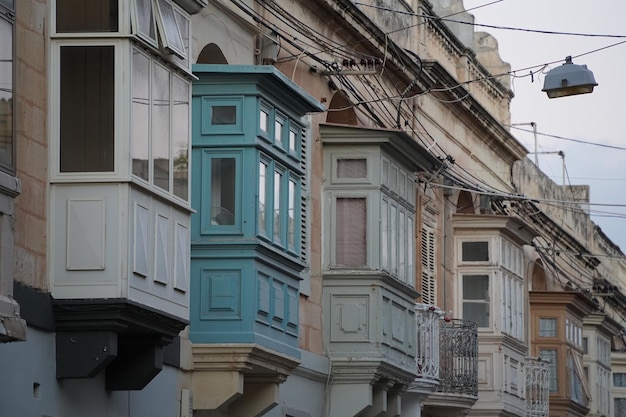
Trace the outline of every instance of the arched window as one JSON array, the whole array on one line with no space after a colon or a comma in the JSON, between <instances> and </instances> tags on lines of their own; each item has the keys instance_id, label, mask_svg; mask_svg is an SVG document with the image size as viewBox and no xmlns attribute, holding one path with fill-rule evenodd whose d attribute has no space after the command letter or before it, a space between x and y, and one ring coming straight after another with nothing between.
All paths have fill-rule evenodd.
<instances>
[{"instance_id":1,"label":"arched window","mask_svg":"<svg viewBox=\"0 0 626 417\"><path fill-rule=\"evenodd\" d=\"M456 208L456 213L462 213L475 214L474 204L472 197L470 193L466 191L461 191L458 196Z\"/></svg>"},{"instance_id":2,"label":"arched window","mask_svg":"<svg viewBox=\"0 0 626 417\"><path fill-rule=\"evenodd\" d=\"M541 260L537 260L533 266L532 275L532 291L547 291L547 283L544 266Z\"/></svg>"},{"instance_id":3,"label":"arched window","mask_svg":"<svg viewBox=\"0 0 626 417\"><path fill-rule=\"evenodd\" d=\"M205 46L200 53L197 60L197 64L228 64L228 63L220 48L214 43L210 43Z\"/></svg>"},{"instance_id":4,"label":"arched window","mask_svg":"<svg viewBox=\"0 0 626 417\"><path fill-rule=\"evenodd\" d=\"M357 126L357 117L353 105L343 92L338 91L334 95L329 105L326 122L351 125Z\"/></svg>"}]
</instances>

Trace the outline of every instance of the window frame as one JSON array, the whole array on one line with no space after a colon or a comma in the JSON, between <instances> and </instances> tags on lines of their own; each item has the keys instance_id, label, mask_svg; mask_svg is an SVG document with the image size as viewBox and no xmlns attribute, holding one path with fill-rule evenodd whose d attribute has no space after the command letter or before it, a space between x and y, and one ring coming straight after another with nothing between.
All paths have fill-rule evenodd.
<instances>
[{"instance_id":1,"label":"window frame","mask_svg":"<svg viewBox=\"0 0 626 417\"><path fill-rule=\"evenodd\" d=\"M559 317L540 316L538 319L538 324L537 328L538 330L537 337L543 339L559 339ZM542 322L548 322L548 320L554 323L554 329L545 329L550 331L554 330L554 334L542 334Z\"/></svg>"},{"instance_id":2,"label":"window frame","mask_svg":"<svg viewBox=\"0 0 626 417\"><path fill-rule=\"evenodd\" d=\"M131 99L130 111L132 115L132 84L134 79L133 64L135 53L140 54L149 60L150 67L148 85L149 95L148 104L149 108L148 121L149 125L148 142L148 180L134 174L131 166L130 175L133 182L138 184L156 194L164 196L173 201L180 201L186 204L190 204L191 169L190 165L191 155L191 113L192 106L191 99L192 87L190 81L181 75L170 65L165 64L151 55L132 45L131 50ZM169 129L168 190L163 189L154 182L154 154L153 117L153 106L154 68L156 64L167 70L169 75ZM187 85L187 186L186 199L176 194L174 181L176 154L176 143L181 142L176 140L174 120L179 120L174 114L175 91L174 93L175 78ZM137 118L131 117L129 121L130 133L129 140L131 163L133 159L132 148L134 142L133 133L133 121Z\"/></svg>"},{"instance_id":3,"label":"window frame","mask_svg":"<svg viewBox=\"0 0 626 417\"><path fill-rule=\"evenodd\" d=\"M561 387L559 375L560 374L559 367L559 357L561 354L561 350L559 346L555 345L542 345L537 347L537 356L549 364L549 368L548 385L550 393L558 393ZM553 364L551 360L545 359L542 355L542 351L554 351L555 355L555 360ZM554 390L552 385L552 381L554 381Z\"/></svg>"},{"instance_id":4,"label":"window frame","mask_svg":"<svg viewBox=\"0 0 626 417\"><path fill-rule=\"evenodd\" d=\"M501 321L500 330L505 333L521 341L525 341L525 325L524 321L525 315L524 290L524 283L522 278L511 273L506 270L502 270L500 275L501 297Z\"/></svg>"},{"instance_id":5,"label":"window frame","mask_svg":"<svg viewBox=\"0 0 626 417\"><path fill-rule=\"evenodd\" d=\"M330 242L330 250L329 257L330 269L370 269L375 256L373 252L374 245L369 243L376 240L372 233L377 233L378 221L374 222L374 217L375 209L374 205L378 202L377 191L355 190L334 190L329 192L329 208L330 214L329 218ZM365 264L357 266L349 265L342 265L337 262L337 220L337 200L342 198L351 199L366 199L365 228L365 232L367 237L365 245Z\"/></svg>"},{"instance_id":6,"label":"window frame","mask_svg":"<svg viewBox=\"0 0 626 417\"><path fill-rule=\"evenodd\" d=\"M378 233L381 241L380 250L380 268L386 271L393 277L405 285L415 285L416 240L415 235L416 213L403 202L388 193L381 191L380 204L380 224ZM395 206L395 220L391 208ZM404 224L400 223L404 217Z\"/></svg>"},{"instance_id":7,"label":"window frame","mask_svg":"<svg viewBox=\"0 0 626 417\"><path fill-rule=\"evenodd\" d=\"M491 331L494 327L494 306L493 302L494 296L494 272L489 270L475 269L477 270L469 270L459 271L459 287L459 309L464 320L472 320L466 316L465 318L464 309L465 303L474 304L486 304L488 308L488 326L480 326L478 322L476 322L478 330ZM487 299L466 299L464 295L465 277L468 276L486 276L488 284Z\"/></svg>"},{"instance_id":8,"label":"window frame","mask_svg":"<svg viewBox=\"0 0 626 417\"><path fill-rule=\"evenodd\" d=\"M612 383L612 387L615 388L626 388L626 371L622 372L613 372ZM618 384L615 383L618 378L624 380Z\"/></svg>"},{"instance_id":9,"label":"window frame","mask_svg":"<svg viewBox=\"0 0 626 417\"><path fill-rule=\"evenodd\" d=\"M131 31L140 39L157 50L159 46L159 37L154 9L154 0L131 0L130 4L131 12ZM138 2L142 1L150 5L151 17L151 26L154 33L154 38L152 38L141 30L139 20Z\"/></svg>"},{"instance_id":10,"label":"window frame","mask_svg":"<svg viewBox=\"0 0 626 417\"><path fill-rule=\"evenodd\" d=\"M115 39L91 39L84 41L80 39L68 39L64 40L58 40L52 44L51 59L52 63L51 74L52 83L51 88L51 102L50 106L51 118L50 125L52 150L50 154L50 170L52 182L89 182L101 180L122 181L130 170L130 162L128 167L120 166L122 152L126 149L130 141L123 141L122 130L122 125L128 122L122 117L114 117L113 140L114 166L112 172L61 172L61 164L60 110L61 88L60 81L61 48L68 46L114 46L114 52L114 85L113 90L115 115L128 115L130 111L130 95L123 89L128 86L122 81L123 71L120 62L123 58L124 52L128 50L123 40Z\"/></svg>"},{"instance_id":11,"label":"window frame","mask_svg":"<svg viewBox=\"0 0 626 417\"><path fill-rule=\"evenodd\" d=\"M212 160L219 159L235 159L234 202L234 221L232 225L222 225L212 224L211 211L213 204L211 200L211 192L202 192L200 205L201 209L200 224L200 235L240 235L243 233L242 226L242 208L241 208L243 196L243 158L244 160L243 150L234 148L219 148L217 149L203 149L200 162L203 172L208 173L201 180L201 188L207 190L212 190L212 168L213 164Z\"/></svg>"},{"instance_id":12,"label":"window frame","mask_svg":"<svg viewBox=\"0 0 626 417\"><path fill-rule=\"evenodd\" d=\"M256 235L261 239L294 256L300 257L302 252L301 240L302 234L301 226L302 206L302 176L278 160L265 153L261 152L257 161L256 208ZM261 229L260 208L261 199L260 170L260 165L264 165L266 169L265 174L265 218L264 229ZM280 173L279 218L280 232L277 239L274 229L275 225L274 219L276 202L276 173ZM289 229L290 183L294 184L294 202L293 246L290 242Z\"/></svg>"},{"instance_id":13,"label":"window frame","mask_svg":"<svg viewBox=\"0 0 626 417\"><path fill-rule=\"evenodd\" d=\"M625 412L626 410L626 396L617 396L613 397L613 403L611 404L613 413L616 413L616 406L619 402L620 406L620 411L624 410ZM618 414L613 414L616 415Z\"/></svg>"},{"instance_id":14,"label":"window frame","mask_svg":"<svg viewBox=\"0 0 626 417\"><path fill-rule=\"evenodd\" d=\"M52 37L58 36L63 38L108 37L119 37L121 34L126 33L130 30L130 19L127 19L124 13L124 8L121 0L116 0L118 4L118 31L94 32L59 32L57 28L57 0L51 1L51 31Z\"/></svg>"},{"instance_id":15,"label":"window frame","mask_svg":"<svg viewBox=\"0 0 626 417\"><path fill-rule=\"evenodd\" d=\"M190 67L189 46L191 22L188 16L174 1L168 0L131 0L129 8L130 10L130 32L136 39L150 48L159 54L165 53L172 57L171 61L174 62L189 73ZM151 11L151 25L155 34L154 39L140 29L138 7L139 1L143 1L143 4L149 6ZM186 19L187 25L187 30L185 35L179 23L178 18ZM175 30L174 34L169 31Z\"/></svg>"},{"instance_id":16,"label":"window frame","mask_svg":"<svg viewBox=\"0 0 626 417\"><path fill-rule=\"evenodd\" d=\"M373 183L372 174L373 160L372 156L368 154L360 155L355 155L354 153L346 152L333 152L331 156L331 180L333 184L337 184L364 185ZM365 160L365 165L366 173L365 177L338 177L339 161L344 160L356 160Z\"/></svg>"},{"instance_id":17,"label":"window frame","mask_svg":"<svg viewBox=\"0 0 626 417\"><path fill-rule=\"evenodd\" d=\"M8 164L0 163L0 171L4 172L11 175L15 175L16 169L16 99L16 66L15 62L16 58L16 39L15 4L12 4L13 8L5 8L10 5L0 5L0 19L11 26L11 61L11 87L10 102L11 128L9 133L10 137L11 150L10 155L11 162Z\"/></svg>"},{"instance_id":18,"label":"window frame","mask_svg":"<svg viewBox=\"0 0 626 417\"><path fill-rule=\"evenodd\" d=\"M187 56L184 47L184 41L177 22L173 4L168 0L154 0L158 14L156 19L157 27L159 27L161 35L161 44L165 50L184 60ZM166 16L170 14L171 12L171 23L167 22ZM174 41L179 42L181 45L174 45ZM169 31L173 29L175 33ZM171 25L173 22L173 28Z\"/></svg>"}]
</instances>

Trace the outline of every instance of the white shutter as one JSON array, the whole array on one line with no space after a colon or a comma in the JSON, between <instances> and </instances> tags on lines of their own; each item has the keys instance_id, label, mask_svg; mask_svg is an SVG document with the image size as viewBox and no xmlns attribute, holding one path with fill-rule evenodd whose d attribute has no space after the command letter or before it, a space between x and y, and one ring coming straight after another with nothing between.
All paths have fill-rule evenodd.
<instances>
[{"instance_id":1,"label":"white shutter","mask_svg":"<svg viewBox=\"0 0 626 417\"><path fill-rule=\"evenodd\" d=\"M435 235L434 228L425 223L422 226L421 262L422 266L421 283L422 304L436 305L437 301L436 292L436 268Z\"/></svg>"}]
</instances>

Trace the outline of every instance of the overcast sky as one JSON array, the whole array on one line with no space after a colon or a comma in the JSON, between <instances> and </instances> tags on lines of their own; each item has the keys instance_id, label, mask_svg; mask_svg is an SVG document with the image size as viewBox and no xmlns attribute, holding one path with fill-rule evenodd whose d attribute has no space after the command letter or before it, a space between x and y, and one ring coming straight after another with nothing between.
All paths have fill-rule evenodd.
<instances>
[{"instance_id":1,"label":"overcast sky","mask_svg":"<svg viewBox=\"0 0 626 417\"><path fill-rule=\"evenodd\" d=\"M538 152L563 152L566 171L565 182L573 185L586 184L591 186L592 219L612 241L626 252L626 157L626 106L624 102L626 90L626 0L464 0L465 9L475 16L475 23L496 26L545 31L590 34L619 35L624 37L572 36L480 27L474 30L488 32L498 40L500 54L503 60L509 63L519 78L512 79L512 88L515 94L511 108L511 124L536 122ZM559 61L548 66L545 71L560 66L568 55L572 56L574 64L585 65L592 71L598 84L593 93L552 99L542 92L543 76L535 76L533 83L526 68ZM556 154L538 154L539 167L558 184L563 184L563 159ZM535 150L533 133L512 129L510 130L531 153ZM557 136L578 141L591 142L623 149L589 145L542 135ZM518 126L522 129L532 130L531 126ZM472 9L482 5L486 7Z\"/></svg>"}]
</instances>

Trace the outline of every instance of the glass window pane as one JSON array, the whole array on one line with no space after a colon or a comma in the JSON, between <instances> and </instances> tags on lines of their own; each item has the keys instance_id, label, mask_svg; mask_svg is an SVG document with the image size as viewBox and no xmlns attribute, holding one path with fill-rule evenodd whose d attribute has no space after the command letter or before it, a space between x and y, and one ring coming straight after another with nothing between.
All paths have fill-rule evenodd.
<instances>
[{"instance_id":1,"label":"glass window pane","mask_svg":"<svg viewBox=\"0 0 626 417\"><path fill-rule=\"evenodd\" d=\"M383 269L387 271L389 264L389 246L388 241L389 241L388 218L388 201L383 198L381 208L381 220L380 224L381 246L380 248L381 252L381 264Z\"/></svg>"},{"instance_id":2,"label":"glass window pane","mask_svg":"<svg viewBox=\"0 0 626 417\"><path fill-rule=\"evenodd\" d=\"M398 254L397 223L397 214L398 210L396 205L390 202L390 216L389 227L390 233L389 237L390 245L390 250L391 272L394 276L398 274Z\"/></svg>"},{"instance_id":3,"label":"glass window pane","mask_svg":"<svg viewBox=\"0 0 626 417\"><path fill-rule=\"evenodd\" d=\"M275 141L277 145L282 146L283 123L284 122L277 120L276 119L275 123L275 127L274 131Z\"/></svg>"},{"instance_id":4,"label":"glass window pane","mask_svg":"<svg viewBox=\"0 0 626 417\"><path fill-rule=\"evenodd\" d=\"M57 32L65 33L88 32L118 32L118 0L101 0L97 1L87 0L56 0L56 22Z\"/></svg>"},{"instance_id":5,"label":"glass window pane","mask_svg":"<svg viewBox=\"0 0 626 417\"><path fill-rule=\"evenodd\" d=\"M337 159L337 178L367 178L367 159Z\"/></svg>"},{"instance_id":6,"label":"glass window pane","mask_svg":"<svg viewBox=\"0 0 626 417\"><path fill-rule=\"evenodd\" d=\"M173 85L172 134L173 156L173 174L174 178L173 187L173 194L185 200L188 200L188 184L189 180L188 165L188 152L190 139L189 130L189 82L175 76L173 77Z\"/></svg>"},{"instance_id":7,"label":"glass window pane","mask_svg":"<svg viewBox=\"0 0 626 417\"><path fill-rule=\"evenodd\" d=\"M389 186L389 163L387 160L383 160L383 175L382 173L383 179L383 184Z\"/></svg>"},{"instance_id":8,"label":"glass window pane","mask_svg":"<svg viewBox=\"0 0 626 417\"><path fill-rule=\"evenodd\" d=\"M156 44L157 41L156 36L156 26L152 0L133 0L136 19L136 28L134 28L136 32L150 40Z\"/></svg>"},{"instance_id":9,"label":"glass window pane","mask_svg":"<svg viewBox=\"0 0 626 417\"><path fill-rule=\"evenodd\" d=\"M557 351L554 349L541 349L539 353L539 357L544 361L549 362L549 388L550 392L554 392L558 390L558 386L557 361Z\"/></svg>"},{"instance_id":10,"label":"glass window pane","mask_svg":"<svg viewBox=\"0 0 626 417\"><path fill-rule=\"evenodd\" d=\"M274 241L279 242L281 241L282 234L281 213L281 202L282 198L281 194L282 182L282 174L279 172L274 172L274 208L273 221L273 231Z\"/></svg>"},{"instance_id":11,"label":"glass window pane","mask_svg":"<svg viewBox=\"0 0 626 417\"><path fill-rule=\"evenodd\" d=\"M295 237L296 231L295 227L296 205L296 183L291 179L289 180L288 199L288 247L293 250L295 249Z\"/></svg>"},{"instance_id":12,"label":"glass window pane","mask_svg":"<svg viewBox=\"0 0 626 417\"><path fill-rule=\"evenodd\" d=\"M556 337L557 333L557 318L539 318L539 337Z\"/></svg>"},{"instance_id":13,"label":"glass window pane","mask_svg":"<svg viewBox=\"0 0 626 417\"><path fill-rule=\"evenodd\" d=\"M0 0L0 4L6 7L11 10L15 9L14 8L14 0Z\"/></svg>"},{"instance_id":14,"label":"glass window pane","mask_svg":"<svg viewBox=\"0 0 626 417\"><path fill-rule=\"evenodd\" d=\"M13 26L10 22L0 19L0 59L0 164L9 168L13 168L13 109L14 105L13 94Z\"/></svg>"},{"instance_id":15,"label":"glass window pane","mask_svg":"<svg viewBox=\"0 0 626 417\"><path fill-rule=\"evenodd\" d=\"M261 131L266 132L267 132L268 128L268 124L269 114L263 110L261 110L259 116L259 127Z\"/></svg>"},{"instance_id":16,"label":"glass window pane","mask_svg":"<svg viewBox=\"0 0 626 417\"><path fill-rule=\"evenodd\" d=\"M463 275L463 300L489 300L489 275Z\"/></svg>"},{"instance_id":17,"label":"glass window pane","mask_svg":"<svg viewBox=\"0 0 626 417\"><path fill-rule=\"evenodd\" d=\"M488 242L462 242L462 260L470 262L475 261L489 261L489 246Z\"/></svg>"},{"instance_id":18,"label":"glass window pane","mask_svg":"<svg viewBox=\"0 0 626 417\"><path fill-rule=\"evenodd\" d=\"M152 133L153 140L152 153L152 157L154 184L164 190L169 191L170 187L169 183L170 177L170 92L170 73L168 69L156 63L153 67L153 75L154 81L152 87L152 124L153 128Z\"/></svg>"},{"instance_id":19,"label":"glass window pane","mask_svg":"<svg viewBox=\"0 0 626 417\"><path fill-rule=\"evenodd\" d=\"M463 319L472 321L476 322L478 327L489 327L489 303L463 303Z\"/></svg>"},{"instance_id":20,"label":"glass window pane","mask_svg":"<svg viewBox=\"0 0 626 417\"><path fill-rule=\"evenodd\" d=\"M289 151L293 153L296 152L297 148L296 149L297 143L297 139L296 141L297 135L294 131L290 131L289 134Z\"/></svg>"},{"instance_id":21,"label":"glass window pane","mask_svg":"<svg viewBox=\"0 0 626 417\"><path fill-rule=\"evenodd\" d=\"M157 0L158 7L160 14L160 19L161 27L164 37L164 47L182 58L185 58L185 50L181 34L177 23L172 5L165 0Z\"/></svg>"},{"instance_id":22,"label":"glass window pane","mask_svg":"<svg viewBox=\"0 0 626 417\"><path fill-rule=\"evenodd\" d=\"M367 214L365 198L338 198L336 201L336 262L338 265L353 266L361 266L366 265L367 260L366 253L366 218Z\"/></svg>"},{"instance_id":23,"label":"glass window pane","mask_svg":"<svg viewBox=\"0 0 626 417\"><path fill-rule=\"evenodd\" d=\"M626 373L614 373L613 376L613 385L616 387L626 387Z\"/></svg>"},{"instance_id":24,"label":"glass window pane","mask_svg":"<svg viewBox=\"0 0 626 417\"><path fill-rule=\"evenodd\" d=\"M617 416L626 416L626 398L614 398L614 415Z\"/></svg>"},{"instance_id":25,"label":"glass window pane","mask_svg":"<svg viewBox=\"0 0 626 417\"><path fill-rule=\"evenodd\" d=\"M212 225L235 225L235 193L236 166L234 158L214 158L211 162L211 191L210 195L211 203L211 221Z\"/></svg>"},{"instance_id":26,"label":"glass window pane","mask_svg":"<svg viewBox=\"0 0 626 417\"><path fill-rule=\"evenodd\" d=\"M211 125L234 125L237 123L236 112L236 106L211 106Z\"/></svg>"},{"instance_id":27,"label":"glass window pane","mask_svg":"<svg viewBox=\"0 0 626 417\"><path fill-rule=\"evenodd\" d=\"M405 213L402 209L399 212L398 239L398 275L402 281L406 282L407 273L406 266L406 241L405 237L406 233L405 217Z\"/></svg>"},{"instance_id":28,"label":"glass window pane","mask_svg":"<svg viewBox=\"0 0 626 417\"><path fill-rule=\"evenodd\" d=\"M408 253L407 254L407 282L411 283L414 282L415 264L415 259L414 261L415 253L415 233L413 218L409 214L407 217L407 232L406 236Z\"/></svg>"},{"instance_id":29,"label":"glass window pane","mask_svg":"<svg viewBox=\"0 0 626 417\"><path fill-rule=\"evenodd\" d=\"M114 46L63 46L60 52L60 172L110 172L114 170Z\"/></svg>"},{"instance_id":30,"label":"glass window pane","mask_svg":"<svg viewBox=\"0 0 626 417\"><path fill-rule=\"evenodd\" d=\"M260 162L259 167L259 229L260 233L265 234L267 233L267 220L266 216L267 204L267 173L268 167L264 162Z\"/></svg>"},{"instance_id":31,"label":"glass window pane","mask_svg":"<svg viewBox=\"0 0 626 417\"><path fill-rule=\"evenodd\" d=\"M190 28L190 22L187 16L185 16L177 10L175 8L174 12L175 18L182 38L185 56L184 58L177 57L184 66L188 68L189 62L189 50Z\"/></svg>"},{"instance_id":32,"label":"glass window pane","mask_svg":"<svg viewBox=\"0 0 626 417\"><path fill-rule=\"evenodd\" d=\"M149 180L149 166L148 162L149 158L150 112L150 58L133 49L132 97L132 116L131 120L132 126L132 144L131 148L132 158L132 173L137 176L147 181Z\"/></svg>"}]
</instances>

